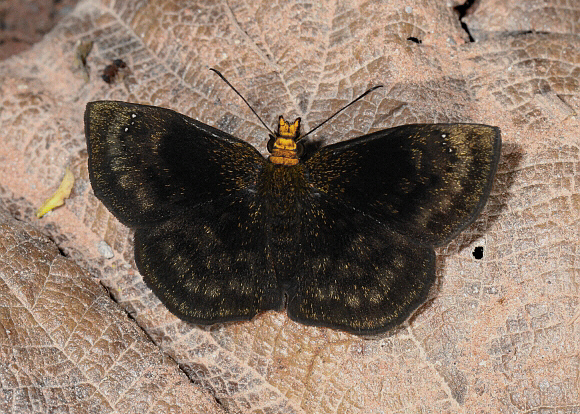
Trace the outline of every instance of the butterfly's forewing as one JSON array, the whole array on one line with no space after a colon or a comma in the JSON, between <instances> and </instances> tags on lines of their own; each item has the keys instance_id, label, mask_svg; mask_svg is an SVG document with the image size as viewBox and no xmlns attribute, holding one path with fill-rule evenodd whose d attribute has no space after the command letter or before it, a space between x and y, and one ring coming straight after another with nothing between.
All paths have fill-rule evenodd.
<instances>
[{"instance_id":1,"label":"butterfly's forewing","mask_svg":"<svg viewBox=\"0 0 580 414\"><path fill-rule=\"evenodd\" d=\"M401 126L376 132L356 139L324 147L306 162L313 185L324 194L380 221L387 224L393 229L419 242L430 245L439 245L451 239L475 219L485 204L489 194L499 159L501 142L499 129L491 126L472 124L419 124Z\"/></svg>"},{"instance_id":2,"label":"butterfly's forewing","mask_svg":"<svg viewBox=\"0 0 580 414\"><path fill-rule=\"evenodd\" d=\"M302 224L299 238L295 243L301 247L296 256L293 283L288 292L288 314L291 318L304 323L338 328L358 334L380 333L404 321L427 297L435 278L435 254L432 247L418 244L409 238L391 230L388 226L323 194L317 194L302 212Z\"/></svg>"},{"instance_id":3,"label":"butterfly's forewing","mask_svg":"<svg viewBox=\"0 0 580 414\"><path fill-rule=\"evenodd\" d=\"M184 208L228 195L237 191L244 191L255 184L257 173L265 159L252 146L225 133L169 109L114 101L98 101L88 103L85 114L85 129L89 158L89 173L94 193L121 222L131 227L137 227L164 220L177 214Z\"/></svg>"}]
</instances>

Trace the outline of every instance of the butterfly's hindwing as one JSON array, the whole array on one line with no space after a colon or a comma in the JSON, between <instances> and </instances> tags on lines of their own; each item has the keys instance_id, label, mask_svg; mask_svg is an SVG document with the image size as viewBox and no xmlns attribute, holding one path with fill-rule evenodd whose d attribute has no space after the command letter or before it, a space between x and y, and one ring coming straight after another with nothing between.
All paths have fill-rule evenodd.
<instances>
[{"instance_id":1,"label":"butterfly's hindwing","mask_svg":"<svg viewBox=\"0 0 580 414\"><path fill-rule=\"evenodd\" d=\"M277 281L267 240L267 225L263 216L263 209L251 192L242 196L233 194L186 209L176 216L154 226L137 229L135 236L135 260L144 279L168 309L181 318L190 322L206 324L218 322L249 319L261 311L272 309L282 309L283 297Z\"/></svg>"},{"instance_id":2,"label":"butterfly's hindwing","mask_svg":"<svg viewBox=\"0 0 580 414\"><path fill-rule=\"evenodd\" d=\"M323 195L312 198L302 212L302 224L299 232L300 238L295 242L302 247L296 254L295 265L293 269L294 281L288 300L288 313L291 318L304 323L338 328L358 334L380 333L404 321L427 297L435 278L435 255L432 247L418 244L365 214Z\"/></svg>"}]
</instances>

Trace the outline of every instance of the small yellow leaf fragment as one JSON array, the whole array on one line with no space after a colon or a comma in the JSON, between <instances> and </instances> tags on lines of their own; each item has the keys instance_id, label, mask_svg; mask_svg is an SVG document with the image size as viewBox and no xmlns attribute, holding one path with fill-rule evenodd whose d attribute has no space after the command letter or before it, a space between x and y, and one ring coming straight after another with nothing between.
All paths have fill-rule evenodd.
<instances>
[{"instance_id":1,"label":"small yellow leaf fragment","mask_svg":"<svg viewBox=\"0 0 580 414\"><path fill-rule=\"evenodd\" d=\"M91 51L93 46L93 41L81 41L79 40L75 46L74 58L73 63L74 67L82 70L82 74L85 82L89 82L89 70L87 64L87 58Z\"/></svg>"},{"instance_id":2,"label":"small yellow leaf fragment","mask_svg":"<svg viewBox=\"0 0 580 414\"><path fill-rule=\"evenodd\" d=\"M53 209L60 206L64 204L64 199L68 198L71 192L74 182L74 177L72 173L68 167L67 167L63 178L59 187L53 195L45 201L41 207L37 210L36 214L37 218L40 218Z\"/></svg>"}]
</instances>

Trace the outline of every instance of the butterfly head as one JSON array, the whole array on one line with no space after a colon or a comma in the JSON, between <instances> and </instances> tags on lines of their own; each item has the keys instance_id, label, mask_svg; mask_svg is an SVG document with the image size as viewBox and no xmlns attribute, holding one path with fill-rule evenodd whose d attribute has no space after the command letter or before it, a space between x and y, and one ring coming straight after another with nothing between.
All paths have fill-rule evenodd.
<instances>
[{"instance_id":1,"label":"butterfly head","mask_svg":"<svg viewBox=\"0 0 580 414\"><path fill-rule=\"evenodd\" d=\"M292 123L287 122L281 115L279 118L278 130L275 136L270 135L270 140L268 143L268 150L271 154L269 157L269 161L275 164L291 166L299 163L299 159L303 152L303 147L301 143L297 142L300 136L300 118L298 118Z\"/></svg>"}]
</instances>

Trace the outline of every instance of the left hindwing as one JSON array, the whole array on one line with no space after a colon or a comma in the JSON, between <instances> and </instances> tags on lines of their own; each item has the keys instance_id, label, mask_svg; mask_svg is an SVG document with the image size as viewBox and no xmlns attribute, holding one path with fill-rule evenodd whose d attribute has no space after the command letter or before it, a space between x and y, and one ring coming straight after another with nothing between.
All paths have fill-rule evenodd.
<instances>
[{"instance_id":1,"label":"left hindwing","mask_svg":"<svg viewBox=\"0 0 580 414\"><path fill-rule=\"evenodd\" d=\"M246 190L254 186L257 175L265 160L259 152L250 145L230 135L171 110L158 107L111 101L99 101L88 103L85 114L85 129L89 158L89 174L95 194L122 223L131 227L138 227L161 221L174 216L185 208L230 195L235 192Z\"/></svg>"},{"instance_id":2,"label":"left hindwing","mask_svg":"<svg viewBox=\"0 0 580 414\"><path fill-rule=\"evenodd\" d=\"M488 198L500 155L501 140L498 128L484 125L472 124L416 124L396 127L325 147L313 155L306 163L311 183L316 190L335 200L373 217L391 228L420 242L431 245L439 245L451 239L476 218Z\"/></svg>"},{"instance_id":3,"label":"left hindwing","mask_svg":"<svg viewBox=\"0 0 580 414\"><path fill-rule=\"evenodd\" d=\"M266 223L265 211L255 193L233 194L186 209L176 216L154 226L137 229L135 235L135 260L144 280L169 310L182 319L192 322L204 324L249 319L262 311L282 308L283 298L272 263L274 259L270 253Z\"/></svg>"}]
</instances>

